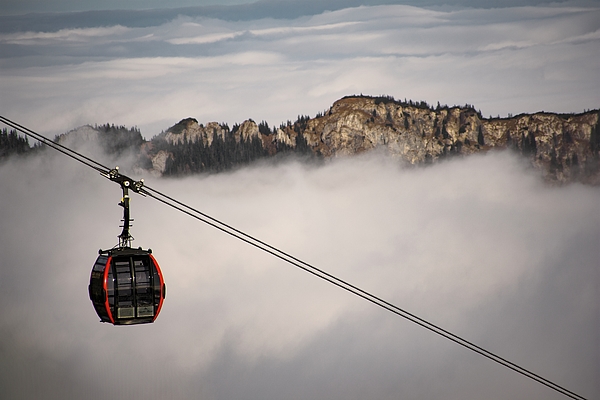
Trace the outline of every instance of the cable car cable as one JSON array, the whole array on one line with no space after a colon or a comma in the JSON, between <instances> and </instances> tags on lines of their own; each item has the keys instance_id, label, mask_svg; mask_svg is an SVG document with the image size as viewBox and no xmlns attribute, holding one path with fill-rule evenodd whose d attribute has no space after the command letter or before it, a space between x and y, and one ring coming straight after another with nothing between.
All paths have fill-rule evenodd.
<instances>
[{"instance_id":1,"label":"cable car cable","mask_svg":"<svg viewBox=\"0 0 600 400\"><path fill-rule=\"evenodd\" d=\"M93 169L102 173L108 173L111 169L94 160L71 149L59 143L53 141L40 134L37 133L25 127L2 116L0 116L0 122L1 122L15 129L20 131L26 135L31 137L52 148L80 162Z\"/></svg>"},{"instance_id":2,"label":"cable car cable","mask_svg":"<svg viewBox=\"0 0 600 400\"><path fill-rule=\"evenodd\" d=\"M111 169L92 159L49 139L44 136L10 120L0 115L0 121L9 126L31 137L101 173L101 175L121 184L125 181L129 183L136 193L150 197L183 213L257 248L330 283L376 305L408 320L445 338L516 372L560 393L575 400L587 400L587 399L559 385L497 355L465 339L419 317L403 309L301 260L229 225L152 188L147 186L143 186L143 180L137 182L130 178L118 173L118 168Z\"/></svg>"},{"instance_id":3,"label":"cable car cable","mask_svg":"<svg viewBox=\"0 0 600 400\"><path fill-rule=\"evenodd\" d=\"M514 371L571 398L578 400L585 400L585 398L563 387L497 355L481 347L411 313L353 285L303 261L243 232L151 188L145 188L164 197L179 205L172 204L150 193L146 194L179 211L205 223L246 243L251 245L341 288L389 311L456 343ZM202 216L195 215L181 207L186 208Z\"/></svg>"},{"instance_id":4,"label":"cable car cable","mask_svg":"<svg viewBox=\"0 0 600 400\"><path fill-rule=\"evenodd\" d=\"M234 232L260 244L273 251L266 250L257 245L246 240L211 223L193 215L191 216L200 220L237 238L246 242L311 273L361 297L369 296L368 300L380 306L385 305L386 309L407 319L439 334L480 354L546 385L553 385L578 397L578 395L550 381L479 346L450 332L407 311L372 294L367 292L312 265L299 259L233 227L206 214L150 187L146 187L146 189L166 198L182 207L186 208ZM164 202L166 204L184 213L189 214L180 208ZM297 263L301 264L310 269L310 271L299 265ZM150 194L149 197L154 197L158 200L163 201ZM320 277L318 274L325 275Z\"/></svg>"}]
</instances>

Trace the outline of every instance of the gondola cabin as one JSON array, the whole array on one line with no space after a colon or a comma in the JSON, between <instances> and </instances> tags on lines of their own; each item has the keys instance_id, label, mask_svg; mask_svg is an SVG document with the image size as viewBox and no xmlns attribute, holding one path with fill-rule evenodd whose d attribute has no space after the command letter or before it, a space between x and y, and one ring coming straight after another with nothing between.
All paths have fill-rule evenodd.
<instances>
[{"instance_id":1,"label":"gondola cabin","mask_svg":"<svg viewBox=\"0 0 600 400\"><path fill-rule=\"evenodd\" d=\"M92 269L89 287L89 296L101 322L107 322L117 325L126 325L152 323L157 317L161 309L166 293L166 286L159 266L151 251L124 247L105 251L101 251Z\"/></svg>"}]
</instances>

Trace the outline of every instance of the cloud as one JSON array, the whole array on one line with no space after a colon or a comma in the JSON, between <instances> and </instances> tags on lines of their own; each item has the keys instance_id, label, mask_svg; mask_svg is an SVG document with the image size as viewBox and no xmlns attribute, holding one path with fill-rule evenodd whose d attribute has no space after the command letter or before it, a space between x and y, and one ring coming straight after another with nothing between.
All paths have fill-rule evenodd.
<instances>
[{"instance_id":1,"label":"cloud","mask_svg":"<svg viewBox=\"0 0 600 400\"><path fill-rule=\"evenodd\" d=\"M64 29L54 32L35 32L31 31L7 34L0 35L0 40L6 44L19 45L48 45L64 43L70 44L83 42L90 43L90 39L98 37L110 41L112 37L126 33L129 29L118 25L117 26L98 28L74 29Z\"/></svg>"},{"instance_id":2,"label":"cloud","mask_svg":"<svg viewBox=\"0 0 600 400\"><path fill-rule=\"evenodd\" d=\"M87 295L89 274L98 249L115 245L121 210L117 205L121 189L93 172L53 154L42 157L16 160L0 165L0 249L1 255L0 312L0 385L7 396L25 398L105 397L234 399L239 398L357 398L460 399L469 397L559 399L558 394L378 308L148 198L134 197L132 203L134 245L152 248L164 272L169 292L159 319L150 326L115 327L99 323ZM494 153L444 162L427 168L403 168L380 154L331 161L321 166L304 165L290 160L275 165L259 164L234 172L177 179L146 179L148 184L485 347L589 398L598 397L599 344L597 247L600 223L596 210L600 195L599 189L583 186L549 187L511 153Z\"/></svg>"},{"instance_id":3,"label":"cloud","mask_svg":"<svg viewBox=\"0 0 600 400\"><path fill-rule=\"evenodd\" d=\"M115 26L69 29L47 32L8 33L0 35L2 108L5 115L48 134L57 134L81 125L107 122L140 127L145 137L152 137L181 119L191 116L203 122L216 121L232 124L250 118L275 125L300 115L314 115L342 96L361 93L452 104L474 104L486 115L541 111L578 112L598 105L599 10L595 7L547 6L494 9L471 9L433 10L400 5L348 8L292 20L270 19L231 21L183 16L157 26L135 27Z\"/></svg>"}]
</instances>

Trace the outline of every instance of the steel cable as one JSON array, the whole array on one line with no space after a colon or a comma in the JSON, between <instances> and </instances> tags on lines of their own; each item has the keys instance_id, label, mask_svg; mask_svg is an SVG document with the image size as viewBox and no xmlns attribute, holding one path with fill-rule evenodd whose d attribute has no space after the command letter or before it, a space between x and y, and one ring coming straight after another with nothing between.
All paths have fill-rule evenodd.
<instances>
[{"instance_id":1,"label":"steel cable","mask_svg":"<svg viewBox=\"0 0 600 400\"><path fill-rule=\"evenodd\" d=\"M419 317L360 288L330 274L285 252L212 217L150 187L145 187L146 195L204 223L274 256L284 261L368 301L439 335L470 350L533 380L575 400L586 400L585 398L563 387L497 355L465 339ZM157 197L162 196L168 200Z\"/></svg>"}]
</instances>

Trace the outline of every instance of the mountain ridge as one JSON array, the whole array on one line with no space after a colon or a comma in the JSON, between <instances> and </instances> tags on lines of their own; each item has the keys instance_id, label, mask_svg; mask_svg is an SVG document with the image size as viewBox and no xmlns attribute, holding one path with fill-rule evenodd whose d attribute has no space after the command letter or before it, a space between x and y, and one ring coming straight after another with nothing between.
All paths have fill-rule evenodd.
<instances>
[{"instance_id":1,"label":"mountain ridge","mask_svg":"<svg viewBox=\"0 0 600 400\"><path fill-rule=\"evenodd\" d=\"M352 155L379 148L409 165L423 165L454 156L462 156L498 149L513 149L529 159L533 166L541 170L546 180L564 183L578 181L596 185L600 183L599 164L600 136L600 110L592 110L577 114L560 114L547 112L525 113L504 118L485 118L472 106L430 106L424 102L400 101L388 96L353 95L337 100L329 109L313 118L300 115L294 124L290 121L272 129L264 122L257 124L250 119L230 129L227 125L210 122L205 126L193 118L185 119L151 140L155 145L147 154L156 172L169 175L214 170L211 163L201 164L212 156L208 151L218 139L217 146L226 146L229 134L232 147L248 146L253 140L252 149L246 156L231 154L234 164L242 164L257 158L269 157L280 153L293 152L313 157L326 158Z\"/></svg>"},{"instance_id":2,"label":"mountain ridge","mask_svg":"<svg viewBox=\"0 0 600 400\"><path fill-rule=\"evenodd\" d=\"M192 117L185 118L148 141L143 139L138 129L111 125L85 126L56 137L56 141L75 144L95 139L106 154L117 155L127 152L135 156L137 169L149 171L156 175L172 176L204 172L217 172L246 165L254 161L293 154L312 160L350 156L378 149L408 165L426 165L450 158L496 150L511 149L529 160L532 166L539 170L547 181L558 183L580 182L593 185L600 185L600 110L596 109L577 114L561 114L542 111L530 114L525 113L504 118L485 118L472 105L458 106L431 106L424 102L401 101L389 96L368 96L360 94L344 97L334 102L330 108L312 118L304 116L272 128L264 121L257 124L252 118L230 128L226 123L209 122L204 125ZM20 154L25 153L24 143L16 143L17 137L4 132L0 142L1 157L18 148Z\"/></svg>"}]
</instances>

